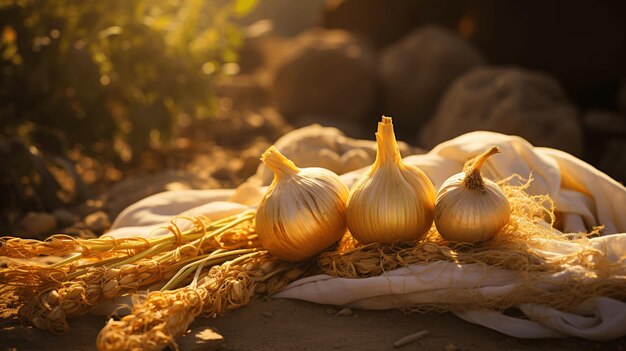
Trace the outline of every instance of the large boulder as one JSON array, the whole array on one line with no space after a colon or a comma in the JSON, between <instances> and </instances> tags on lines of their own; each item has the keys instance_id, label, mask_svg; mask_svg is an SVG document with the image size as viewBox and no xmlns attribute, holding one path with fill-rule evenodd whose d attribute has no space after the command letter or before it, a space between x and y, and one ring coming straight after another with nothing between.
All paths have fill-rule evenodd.
<instances>
[{"instance_id":1,"label":"large boulder","mask_svg":"<svg viewBox=\"0 0 626 351\"><path fill-rule=\"evenodd\" d=\"M622 79L622 84L617 95L617 103L622 114L626 115L626 78Z\"/></svg>"},{"instance_id":2,"label":"large boulder","mask_svg":"<svg viewBox=\"0 0 626 351\"><path fill-rule=\"evenodd\" d=\"M240 67L240 74L250 74L254 73L265 84L268 74L280 59L284 56L284 52L288 49L288 45L289 39L281 36L275 33L273 22L269 20L261 20L243 29L244 39L238 50L238 63Z\"/></svg>"},{"instance_id":3,"label":"large boulder","mask_svg":"<svg viewBox=\"0 0 626 351\"><path fill-rule=\"evenodd\" d=\"M613 111L597 110L587 110L583 116L583 123L586 134L597 138L606 140L607 137L626 138L626 116Z\"/></svg>"},{"instance_id":4,"label":"large boulder","mask_svg":"<svg viewBox=\"0 0 626 351\"><path fill-rule=\"evenodd\" d=\"M376 96L375 60L372 51L353 36L345 31L312 30L296 37L291 44L292 49L276 69L271 90L272 97L279 111L290 121L304 115L324 115L351 121L359 121L372 114Z\"/></svg>"},{"instance_id":5,"label":"large boulder","mask_svg":"<svg viewBox=\"0 0 626 351\"><path fill-rule=\"evenodd\" d=\"M321 25L327 28L348 30L362 36L378 48L383 47L399 39L420 25L429 24L436 24L452 28L456 28L466 8L467 0L422 0L400 1L378 0L326 0L321 19Z\"/></svg>"},{"instance_id":6,"label":"large boulder","mask_svg":"<svg viewBox=\"0 0 626 351\"><path fill-rule=\"evenodd\" d=\"M466 21L468 25L467 36L481 51L491 64L513 64L545 72L559 80L567 93L578 105L587 108L607 107L613 104L620 77L625 73L626 51L626 1L570 0L531 1L497 0L472 0L468 5Z\"/></svg>"},{"instance_id":7,"label":"large boulder","mask_svg":"<svg viewBox=\"0 0 626 351\"><path fill-rule=\"evenodd\" d=\"M582 152L582 134L577 111L569 102L558 82L544 74L516 68L504 68L484 67L475 69L460 77L448 90L440 102L436 114L419 134L420 145L430 148L441 142L467 132L478 130L485 130L518 135L528 140L535 145L553 147L578 155Z\"/></svg>"},{"instance_id":8,"label":"large boulder","mask_svg":"<svg viewBox=\"0 0 626 351\"><path fill-rule=\"evenodd\" d=\"M385 113L392 115L402 127L401 131L408 132L414 135L417 130L433 113L436 108L437 103L447 87L460 75L473 68L484 63L482 56L472 45L457 37L455 33L443 27L429 26L415 30L402 39L386 48L382 53L379 63L379 76L383 89Z\"/></svg>"},{"instance_id":9,"label":"large boulder","mask_svg":"<svg viewBox=\"0 0 626 351\"><path fill-rule=\"evenodd\" d=\"M612 111L596 110L590 110L585 112L583 117L584 129L586 136L586 150L585 159L598 166L598 168L622 183L626 182L626 115L620 114Z\"/></svg>"},{"instance_id":10,"label":"large boulder","mask_svg":"<svg viewBox=\"0 0 626 351\"><path fill-rule=\"evenodd\" d=\"M602 153L602 157L598 164L598 168L606 173L616 180L626 185L626 140L623 138L619 139L617 138L613 138L608 140Z\"/></svg>"}]
</instances>

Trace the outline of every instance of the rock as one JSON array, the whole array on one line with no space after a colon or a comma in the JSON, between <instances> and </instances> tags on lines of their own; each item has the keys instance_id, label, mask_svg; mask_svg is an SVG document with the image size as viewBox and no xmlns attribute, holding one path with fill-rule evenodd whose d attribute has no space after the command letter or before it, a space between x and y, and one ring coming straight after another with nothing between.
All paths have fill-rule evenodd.
<instances>
[{"instance_id":1,"label":"rock","mask_svg":"<svg viewBox=\"0 0 626 351\"><path fill-rule=\"evenodd\" d=\"M458 77L465 72L484 63L482 56L472 45L457 37L455 33L445 28L432 26L427 26L414 31L399 41L387 47L381 54L378 71L379 76L382 86L385 113L393 116L395 123L402 128L397 128L397 135L415 135L421 125L430 118L437 107L437 103L447 87Z\"/></svg>"},{"instance_id":2,"label":"rock","mask_svg":"<svg viewBox=\"0 0 626 351\"><path fill-rule=\"evenodd\" d=\"M194 189L216 188L220 185L207 174L202 174L201 170L177 170L167 169L151 174L146 174L129 177L112 185L107 193L102 196L105 205L104 209L110 216L110 218L114 218L126 207L148 196L161 192L166 191L168 185L174 182L185 184Z\"/></svg>"},{"instance_id":3,"label":"rock","mask_svg":"<svg viewBox=\"0 0 626 351\"><path fill-rule=\"evenodd\" d=\"M57 225L61 227L65 227L75 223L76 222L80 219L78 215L71 211L63 208L57 208L52 213L56 219L57 223Z\"/></svg>"},{"instance_id":4,"label":"rock","mask_svg":"<svg viewBox=\"0 0 626 351\"><path fill-rule=\"evenodd\" d=\"M111 224L109 217L107 213L103 211L98 211L88 215L84 219L85 223L89 229L96 233L101 233L110 228Z\"/></svg>"},{"instance_id":5,"label":"rock","mask_svg":"<svg viewBox=\"0 0 626 351\"><path fill-rule=\"evenodd\" d=\"M262 312L261 315L264 317L270 318L273 317L273 313L269 311L264 311L266 312Z\"/></svg>"},{"instance_id":6,"label":"rock","mask_svg":"<svg viewBox=\"0 0 626 351\"><path fill-rule=\"evenodd\" d=\"M485 67L475 69L463 75L449 88L440 102L435 115L419 134L419 140L422 146L430 148L439 143L470 131L485 130L518 135L537 146L554 147L580 156L582 150L582 133L575 107L569 103L558 82L543 74L526 70L514 68Z\"/></svg>"},{"instance_id":7,"label":"rock","mask_svg":"<svg viewBox=\"0 0 626 351\"><path fill-rule=\"evenodd\" d=\"M266 105L267 103L267 92L265 89L255 77L251 75L237 75L233 76L221 76L214 81L213 84L214 90L217 97L227 97L233 100L233 105L240 109L249 109L253 110Z\"/></svg>"},{"instance_id":8,"label":"rock","mask_svg":"<svg viewBox=\"0 0 626 351\"><path fill-rule=\"evenodd\" d=\"M239 177L245 179L253 175L256 171L258 167L261 163L260 158L263 153L270 145L270 144L263 140L256 140L252 145L245 150L241 152L241 156L242 164L240 169L238 173Z\"/></svg>"},{"instance_id":9,"label":"rock","mask_svg":"<svg viewBox=\"0 0 626 351\"><path fill-rule=\"evenodd\" d=\"M458 351L459 349L459 348L456 344L452 343L446 344L445 351Z\"/></svg>"},{"instance_id":10,"label":"rock","mask_svg":"<svg viewBox=\"0 0 626 351\"><path fill-rule=\"evenodd\" d=\"M626 184L626 139L622 138L614 138L609 140L604 146L598 165L598 168L622 184Z\"/></svg>"},{"instance_id":11,"label":"rock","mask_svg":"<svg viewBox=\"0 0 626 351\"><path fill-rule=\"evenodd\" d=\"M80 217L84 217L89 214L103 209L104 203L103 199L87 199L87 200L77 205L73 209Z\"/></svg>"},{"instance_id":12,"label":"rock","mask_svg":"<svg viewBox=\"0 0 626 351\"><path fill-rule=\"evenodd\" d=\"M292 129L281 114L276 109L267 107L254 111L240 111L231 109L225 110L218 110L216 117L208 121L204 121L193 126L196 136L213 140L215 143L224 147L244 147L256 138L263 137L272 141L277 139ZM233 137L235 136L244 136L242 137Z\"/></svg>"},{"instance_id":13,"label":"rock","mask_svg":"<svg viewBox=\"0 0 626 351\"><path fill-rule=\"evenodd\" d=\"M584 130L588 133L596 134L600 137L605 137L610 136L621 137L626 136L626 115L622 115L611 111L597 110L590 110L585 112L583 116Z\"/></svg>"},{"instance_id":14,"label":"rock","mask_svg":"<svg viewBox=\"0 0 626 351\"><path fill-rule=\"evenodd\" d=\"M322 14L321 25L327 28L345 29L362 36L378 48L383 47L397 40L415 28L425 24L438 24L455 30L466 7L467 0L456 1L452 0L424 0L402 1L368 0L327 0Z\"/></svg>"},{"instance_id":15,"label":"rock","mask_svg":"<svg viewBox=\"0 0 626 351\"><path fill-rule=\"evenodd\" d=\"M580 106L587 107L612 106L620 78L625 74L626 49L626 1L598 1L588 0L578 1L558 0L547 2L529 2L486 0L475 0L468 3L465 21L469 30L467 36L481 51L491 64L513 64L541 71L559 80L570 97Z\"/></svg>"},{"instance_id":16,"label":"rock","mask_svg":"<svg viewBox=\"0 0 626 351\"><path fill-rule=\"evenodd\" d=\"M618 93L618 99L617 103L622 114L626 116L626 78L622 80L621 87Z\"/></svg>"},{"instance_id":17,"label":"rock","mask_svg":"<svg viewBox=\"0 0 626 351\"><path fill-rule=\"evenodd\" d=\"M215 178L219 180L228 180L232 179L233 175L233 172L228 165L224 164L218 167L211 175Z\"/></svg>"},{"instance_id":18,"label":"rock","mask_svg":"<svg viewBox=\"0 0 626 351\"><path fill-rule=\"evenodd\" d=\"M345 316L343 317L351 316L353 315L353 311L349 308L342 308L337 314L340 316Z\"/></svg>"},{"instance_id":19,"label":"rock","mask_svg":"<svg viewBox=\"0 0 626 351\"><path fill-rule=\"evenodd\" d=\"M46 212L36 212L32 211L26 213L19 222L17 228L17 232L20 237L28 238L43 239L54 232L57 225L57 220L55 216Z\"/></svg>"},{"instance_id":20,"label":"rock","mask_svg":"<svg viewBox=\"0 0 626 351\"><path fill-rule=\"evenodd\" d=\"M264 86L270 82L270 78L272 73L282 60L289 48L289 39L274 35L270 31L263 33L256 33L248 34L239 50L241 73L246 74L254 74L259 81Z\"/></svg>"},{"instance_id":21,"label":"rock","mask_svg":"<svg viewBox=\"0 0 626 351\"><path fill-rule=\"evenodd\" d=\"M215 330L211 328L201 327L197 327L193 329L186 335L180 338L176 341L180 350L191 351L208 351L221 349L224 342L224 337Z\"/></svg>"},{"instance_id":22,"label":"rock","mask_svg":"<svg viewBox=\"0 0 626 351\"><path fill-rule=\"evenodd\" d=\"M96 238L98 235L95 234L93 230L89 228L85 222L79 221L64 229L63 228L63 233L65 233L72 236L81 238L86 239Z\"/></svg>"},{"instance_id":23,"label":"rock","mask_svg":"<svg viewBox=\"0 0 626 351\"><path fill-rule=\"evenodd\" d=\"M626 180L626 173L620 170L619 163L614 166L613 162L624 162L614 153L620 151L619 140L626 140L626 116L611 111L599 110L587 110L583 116L583 121L585 136L585 150L584 159L589 162L600 167L605 172L617 179Z\"/></svg>"},{"instance_id":24,"label":"rock","mask_svg":"<svg viewBox=\"0 0 626 351\"><path fill-rule=\"evenodd\" d=\"M291 50L276 69L271 89L271 97L280 112L290 121L304 115L329 115L343 120L360 121L372 115L376 99L375 57L372 51L348 32L336 30L328 31L318 29L305 32L295 38L291 44Z\"/></svg>"}]
</instances>

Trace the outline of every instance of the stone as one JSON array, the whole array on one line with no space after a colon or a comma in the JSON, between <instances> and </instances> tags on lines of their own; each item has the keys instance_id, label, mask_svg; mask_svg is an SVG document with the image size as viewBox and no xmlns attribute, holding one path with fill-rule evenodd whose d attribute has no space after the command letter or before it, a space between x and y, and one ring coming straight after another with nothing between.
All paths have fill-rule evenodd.
<instances>
[{"instance_id":1,"label":"stone","mask_svg":"<svg viewBox=\"0 0 626 351\"><path fill-rule=\"evenodd\" d=\"M239 51L240 58L239 63L242 74L254 74L259 81L264 86L268 83L272 72L281 61L288 49L289 39L273 34L271 28L265 32L257 33L252 29L252 33L247 33L244 41Z\"/></svg>"},{"instance_id":2,"label":"stone","mask_svg":"<svg viewBox=\"0 0 626 351\"><path fill-rule=\"evenodd\" d=\"M88 215L84 219L85 223L89 229L96 233L101 233L110 228L111 224L109 217L107 213L103 211L98 211Z\"/></svg>"},{"instance_id":3,"label":"stone","mask_svg":"<svg viewBox=\"0 0 626 351\"><path fill-rule=\"evenodd\" d=\"M417 27L427 24L438 24L455 30L466 8L467 0L424 0L402 1L374 0L326 0L321 17L321 25L326 28L345 29L363 37L370 42L378 49L394 42Z\"/></svg>"},{"instance_id":4,"label":"stone","mask_svg":"<svg viewBox=\"0 0 626 351\"><path fill-rule=\"evenodd\" d=\"M598 134L597 135L603 138L608 136L621 137L626 136L626 116L615 112L602 110L589 110L584 113L583 117L584 129L586 133Z\"/></svg>"},{"instance_id":5,"label":"stone","mask_svg":"<svg viewBox=\"0 0 626 351\"><path fill-rule=\"evenodd\" d=\"M264 311L266 312L262 312L261 315L264 317L269 318L273 317L273 313L269 311Z\"/></svg>"},{"instance_id":6,"label":"stone","mask_svg":"<svg viewBox=\"0 0 626 351\"><path fill-rule=\"evenodd\" d=\"M352 309L348 308L342 308L337 314L344 317L351 316L353 315L353 313Z\"/></svg>"},{"instance_id":7,"label":"stone","mask_svg":"<svg viewBox=\"0 0 626 351\"><path fill-rule=\"evenodd\" d=\"M217 97L227 97L232 99L234 105L239 109L255 109L267 105L267 91L253 75L241 74L242 75L228 76L221 76L214 81L213 84L214 90Z\"/></svg>"},{"instance_id":8,"label":"stone","mask_svg":"<svg viewBox=\"0 0 626 351\"><path fill-rule=\"evenodd\" d=\"M478 130L492 131L521 136L536 146L554 147L576 155L582 154L583 137L576 108L569 102L558 82L548 76L537 72L516 68L494 67L478 67L459 77L450 87L441 100L434 116L419 133L419 141L422 147L430 148L444 141L468 132Z\"/></svg>"},{"instance_id":9,"label":"stone","mask_svg":"<svg viewBox=\"0 0 626 351\"><path fill-rule=\"evenodd\" d=\"M73 208L73 209L80 217L84 217L89 214L103 209L104 203L101 199L95 199L91 198L86 200L87 201L82 202Z\"/></svg>"},{"instance_id":10,"label":"stone","mask_svg":"<svg viewBox=\"0 0 626 351\"><path fill-rule=\"evenodd\" d=\"M30 211L23 216L18 223L17 228L17 232L20 237L29 238L42 239L53 233L57 226L57 220L54 215L46 212L38 212Z\"/></svg>"},{"instance_id":11,"label":"stone","mask_svg":"<svg viewBox=\"0 0 626 351\"><path fill-rule=\"evenodd\" d=\"M192 189L219 188L219 183L207 174L203 176L202 171L197 169L189 170L182 170L166 169L158 172L128 177L112 185L107 192L102 195L103 202L104 206L103 210L109 214L110 218L114 218L126 207L148 196L167 190L168 185L177 182L188 185Z\"/></svg>"},{"instance_id":12,"label":"stone","mask_svg":"<svg viewBox=\"0 0 626 351\"><path fill-rule=\"evenodd\" d=\"M545 73L560 81L568 95L579 106L587 107L608 106L614 105L619 80L624 77L626 56L626 1L578 1L558 0L547 2L530 2L483 0L474 0L467 3L465 22L467 30L467 38L475 44L491 64L513 64L534 69Z\"/></svg>"},{"instance_id":13,"label":"stone","mask_svg":"<svg viewBox=\"0 0 626 351\"><path fill-rule=\"evenodd\" d=\"M618 93L618 99L617 103L622 114L626 116L626 78L624 78L621 83L621 87Z\"/></svg>"},{"instance_id":14,"label":"stone","mask_svg":"<svg viewBox=\"0 0 626 351\"><path fill-rule=\"evenodd\" d=\"M192 329L188 334L176 340L179 348L186 351L208 351L221 349L225 338L214 329L205 327L197 327Z\"/></svg>"},{"instance_id":15,"label":"stone","mask_svg":"<svg viewBox=\"0 0 626 351\"><path fill-rule=\"evenodd\" d=\"M215 118L196 123L193 127L197 137L202 137L212 140L217 144L223 147L245 147L253 140L259 137L263 137L272 141L277 139L292 129L285 119L276 109L269 107L265 107L254 111L247 110L241 111L232 108L218 110ZM201 136L197 133L205 133ZM245 136L243 137L233 137L235 136Z\"/></svg>"},{"instance_id":16,"label":"stone","mask_svg":"<svg viewBox=\"0 0 626 351\"><path fill-rule=\"evenodd\" d=\"M75 213L69 210L62 208L56 208L52 213L56 219L57 221L58 226L63 227L65 227L73 224L79 220L79 216Z\"/></svg>"},{"instance_id":17,"label":"stone","mask_svg":"<svg viewBox=\"0 0 626 351\"><path fill-rule=\"evenodd\" d=\"M382 87L384 112L394 118L394 123L402 128L396 129L396 134L400 136L411 136L415 134L420 126L431 117L437 106L437 102L451 83L462 74L475 67L484 64L484 60L479 52L469 43L456 36L454 32L446 28L433 26L426 26L413 31L400 40L387 47L381 54L378 67L378 72Z\"/></svg>"},{"instance_id":18,"label":"stone","mask_svg":"<svg viewBox=\"0 0 626 351\"><path fill-rule=\"evenodd\" d=\"M252 145L241 152L241 157L242 163L241 167L238 172L239 177L245 179L253 175L256 171L258 167L261 163L260 158L263 153L270 145L269 143L261 139L258 139L252 143Z\"/></svg>"},{"instance_id":19,"label":"stone","mask_svg":"<svg viewBox=\"0 0 626 351\"><path fill-rule=\"evenodd\" d=\"M300 34L290 44L290 51L276 68L270 89L271 99L279 111L290 121L305 115L328 115L342 120L361 121L373 114L376 101L375 57L370 48L346 31L314 29Z\"/></svg>"},{"instance_id":20,"label":"stone","mask_svg":"<svg viewBox=\"0 0 626 351\"><path fill-rule=\"evenodd\" d=\"M214 170L215 171L211 174L215 179L220 180L228 180L232 179L233 175L233 171L232 170L227 164L223 164Z\"/></svg>"},{"instance_id":21,"label":"stone","mask_svg":"<svg viewBox=\"0 0 626 351\"><path fill-rule=\"evenodd\" d=\"M598 168L622 184L626 184L626 139L622 138L612 138L607 141L602 150L600 159L598 164Z\"/></svg>"},{"instance_id":22,"label":"stone","mask_svg":"<svg viewBox=\"0 0 626 351\"><path fill-rule=\"evenodd\" d=\"M79 221L66 228L61 231L64 233L76 237L87 239L95 238L98 236L83 222Z\"/></svg>"}]
</instances>

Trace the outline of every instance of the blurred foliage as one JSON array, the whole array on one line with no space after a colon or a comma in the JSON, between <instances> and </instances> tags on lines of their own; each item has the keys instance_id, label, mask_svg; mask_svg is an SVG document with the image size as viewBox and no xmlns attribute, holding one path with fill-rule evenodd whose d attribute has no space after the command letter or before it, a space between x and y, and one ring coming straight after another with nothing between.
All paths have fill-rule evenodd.
<instances>
[{"instance_id":1,"label":"blurred foliage","mask_svg":"<svg viewBox=\"0 0 626 351\"><path fill-rule=\"evenodd\" d=\"M81 144L85 152L107 153L113 151L123 161L129 161L133 155L151 145L170 139L178 120L188 123L190 119L211 117L215 102L211 94L210 80L218 73L236 73L237 48L243 40L241 30L231 21L248 13L255 6L256 0L58 0L50 1L28 0L0 0L0 123L4 135L21 135L26 123L62 131L68 148Z\"/></svg>"},{"instance_id":2,"label":"blurred foliage","mask_svg":"<svg viewBox=\"0 0 626 351\"><path fill-rule=\"evenodd\" d=\"M233 22L255 8L256 0L6 0L0 0L0 157L3 161L0 173L0 231L12 230L23 212L29 210L51 210L85 198L86 190L68 153L96 154L105 159L125 163L139 158L142 151L171 139L178 125L188 125L192 120L211 117L216 103L211 91L210 82L217 74L236 74L237 49L243 39L242 31Z\"/></svg>"}]
</instances>

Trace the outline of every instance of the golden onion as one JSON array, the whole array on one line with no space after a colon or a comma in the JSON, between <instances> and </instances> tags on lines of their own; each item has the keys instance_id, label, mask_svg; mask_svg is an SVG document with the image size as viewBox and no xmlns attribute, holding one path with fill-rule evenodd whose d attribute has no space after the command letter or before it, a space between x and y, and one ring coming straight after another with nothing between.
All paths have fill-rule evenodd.
<instances>
[{"instance_id":1,"label":"golden onion","mask_svg":"<svg viewBox=\"0 0 626 351\"><path fill-rule=\"evenodd\" d=\"M272 254L286 261L301 261L316 255L340 239L346 231L345 213L348 189L336 174L326 169L314 167L301 169L297 167L274 147L270 147L262 156L262 161L274 172L274 178L267 190L258 208L256 215L256 230L262 245Z\"/></svg>"},{"instance_id":2,"label":"golden onion","mask_svg":"<svg viewBox=\"0 0 626 351\"><path fill-rule=\"evenodd\" d=\"M369 170L357 181L351 190L347 205L346 221L350 233L361 243L371 243L375 242L388 243L403 240L418 240L424 237L433 224L435 189L426 174L416 167L404 163L401 158L393 129L392 118L383 116L382 121L378 123L376 160Z\"/></svg>"},{"instance_id":3,"label":"golden onion","mask_svg":"<svg viewBox=\"0 0 626 351\"><path fill-rule=\"evenodd\" d=\"M478 242L490 239L500 232L509 221L511 210L508 200L500 187L491 180L483 178L480 171L487 158L499 152L498 148L494 146L477 157L473 163L467 167L465 171L454 175L445 181L438 193L435 203L435 226L442 237L448 241L463 242Z\"/></svg>"}]
</instances>

